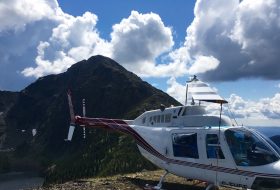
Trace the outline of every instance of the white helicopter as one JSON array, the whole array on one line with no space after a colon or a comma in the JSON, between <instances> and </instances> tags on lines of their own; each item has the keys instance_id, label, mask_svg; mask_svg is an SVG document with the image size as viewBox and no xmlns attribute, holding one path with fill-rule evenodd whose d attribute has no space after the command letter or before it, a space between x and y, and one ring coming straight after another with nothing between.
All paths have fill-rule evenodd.
<instances>
[{"instance_id":1,"label":"white helicopter","mask_svg":"<svg viewBox=\"0 0 280 190\"><path fill-rule=\"evenodd\" d=\"M207 84L198 80L195 75L192 80L188 81L186 87L186 105L166 108L162 104L158 110L146 111L134 120L129 120L98 118L91 118L78 116L74 116L74 112L70 92L68 96L71 120L67 141L71 141L75 126L102 128L113 130L127 134L134 138L140 151L143 156L156 165L166 171L156 186L147 188L161 190L165 176L170 173L189 179L195 179L201 181L206 182L206 190L213 190L222 187L229 187L237 189L280 189L280 153L279 148L273 142L257 131L246 127L234 125L230 118L222 114L222 106L228 102L220 96ZM207 114L202 102L218 103L220 106L220 115L215 115ZM190 98L190 105L187 103ZM83 110L85 114L85 106Z\"/></svg>"}]
</instances>

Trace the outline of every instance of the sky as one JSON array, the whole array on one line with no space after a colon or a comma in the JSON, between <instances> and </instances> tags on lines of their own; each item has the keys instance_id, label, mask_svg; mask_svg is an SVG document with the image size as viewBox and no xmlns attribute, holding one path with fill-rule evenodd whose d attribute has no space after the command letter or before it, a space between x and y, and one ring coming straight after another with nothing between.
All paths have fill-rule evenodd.
<instances>
[{"instance_id":1,"label":"sky","mask_svg":"<svg viewBox=\"0 0 280 190\"><path fill-rule=\"evenodd\" d=\"M110 57L154 86L169 94L183 103L185 94L185 83L194 74L215 88L221 96L229 100L234 116L240 118L249 118L280 119L280 1L276 0L196 0L92 0L75 1L70 0L1 0L0 8L0 90L19 91L40 77L50 74L57 74L65 71L73 64L79 61L99 54Z\"/></svg>"}]
</instances>

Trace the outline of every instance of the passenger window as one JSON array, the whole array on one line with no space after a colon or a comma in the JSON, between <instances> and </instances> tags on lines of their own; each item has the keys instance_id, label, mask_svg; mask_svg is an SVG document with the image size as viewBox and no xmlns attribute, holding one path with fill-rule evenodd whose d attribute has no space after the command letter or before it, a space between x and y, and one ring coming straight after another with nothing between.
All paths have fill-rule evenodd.
<instances>
[{"instance_id":1,"label":"passenger window","mask_svg":"<svg viewBox=\"0 0 280 190\"><path fill-rule=\"evenodd\" d=\"M165 123L169 123L171 120L171 114L166 114L165 117Z\"/></svg>"},{"instance_id":2,"label":"passenger window","mask_svg":"<svg viewBox=\"0 0 280 190\"><path fill-rule=\"evenodd\" d=\"M173 155L176 157L181 157L194 158L198 159L199 157L198 153L197 140L197 134L195 133L192 133L188 134L173 134L172 138L173 142Z\"/></svg>"},{"instance_id":3,"label":"passenger window","mask_svg":"<svg viewBox=\"0 0 280 190\"><path fill-rule=\"evenodd\" d=\"M156 124L156 116L153 116L153 120Z\"/></svg>"},{"instance_id":4,"label":"passenger window","mask_svg":"<svg viewBox=\"0 0 280 190\"><path fill-rule=\"evenodd\" d=\"M225 159L224 155L219 144L219 139L217 134L207 134L206 137L206 144L207 158L212 158Z\"/></svg>"},{"instance_id":5,"label":"passenger window","mask_svg":"<svg viewBox=\"0 0 280 190\"><path fill-rule=\"evenodd\" d=\"M164 115L161 115L161 123L164 123Z\"/></svg>"},{"instance_id":6,"label":"passenger window","mask_svg":"<svg viewBox=\"0 0 280 190\"><path fill-rule=\"evenodd\" d=\"M142 120L143 125L146 121L146 117L145 116Z\"/></svg>"},{"instance_id":7,"label":"passenger window","mask_svg":"<svg viewBox=\"0 0 280 190\"><path fill-rule=\"evenodd\" d=\"M157 118L157 123L160 123L160 115L158 115Z\"/></svg>"}]
</instances>

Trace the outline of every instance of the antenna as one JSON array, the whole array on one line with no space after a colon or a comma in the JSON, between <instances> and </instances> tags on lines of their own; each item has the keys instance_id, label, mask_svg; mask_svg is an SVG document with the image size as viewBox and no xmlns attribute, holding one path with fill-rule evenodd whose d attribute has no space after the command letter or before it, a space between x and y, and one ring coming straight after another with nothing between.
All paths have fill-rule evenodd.
<instances>
[{"instance_id":1,"label":"antenna","mask_svg":"<svg viewBox=\"0 0 280 190\"><path fill-rule=\"evenodd\" d=\"M221 101L220 105L220 109L219 120L219 129L218 140L219 150L221 147L220 141L221 139L221 126L222 114L223 108L223 104ZM216 155L217 153L216 159L217 167L219 167L219 157L217 152ZM218 184L218 171L216 171L216 184Z\"/></svg>"},{"instance_id":2,"label":"antenna","mask_svg":"<svg viewBox=\"0 0 280 190\"><path fill-rule=\"evenodd\" d=\"M83 117L87 116L86 115L86 110L85 103L85 99L82 100L83 110ZM86 132L85 125L83 125L83 139L86 139Z\"/></svg>"},{"instance_id":3,"label":"antenna","mask_svg":"<svg viewBox=\"0 0 280 190\"><path fill-rule=\"evenodd\" d=\"M188 95L188 82L187 80L186 87L186 94L185 105L187 105Z\"/></svg>"}]
</instances>

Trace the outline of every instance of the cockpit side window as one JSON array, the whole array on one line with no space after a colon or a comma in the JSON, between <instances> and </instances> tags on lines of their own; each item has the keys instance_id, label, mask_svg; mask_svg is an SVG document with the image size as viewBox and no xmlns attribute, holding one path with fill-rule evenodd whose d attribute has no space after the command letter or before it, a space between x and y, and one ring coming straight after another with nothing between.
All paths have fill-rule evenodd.
<instances>
[{"instance_id":1,"label":"cockpit side window","mask_svg":"<svg viewBox=\"0 0 280 190\"><path fill-rule=\"evenodd\" d=\"M197 138L197 134L195 133L177 133L172 135L173 149L173 153L175 157L181 157L194 158L198 159L199 157L198 153Z\"/></svg>"},{"instance_id":2,"label":"cockpit side window","mask_svg":"<svg viewBox=\"0 0 280 190\"><path fill-rule=\"evenodd\" d=\"M222 151L219 143L219 139L217 134L207 134L206 137L206 144L207 158L212 159L212 158L225 159L224 155Z\"/></svg>"},{"instance_id":3,"label":"cockpit side window","mask_svg":"<svg viewBox=\"0 0 280 190\"><path fill-rule=\"evenodd\" d=\"M277 157L267 145L255 135L250 131L245 129L229 129L225 131L225 133L226 139L233 157L235 161L238 166L257 166L264 165L277 161L278 159Z\"/></svg>"}]
</instances>

